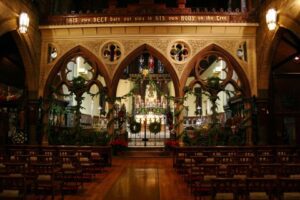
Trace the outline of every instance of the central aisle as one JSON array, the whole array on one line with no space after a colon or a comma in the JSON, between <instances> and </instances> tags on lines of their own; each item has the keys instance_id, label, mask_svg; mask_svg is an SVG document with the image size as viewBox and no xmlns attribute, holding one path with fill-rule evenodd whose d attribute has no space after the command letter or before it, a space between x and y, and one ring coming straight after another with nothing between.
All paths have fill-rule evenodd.
<instances>
[{"instance_id":1,"label":"central aisle","mask_svg":"<svg viewBox=\"0 0 300 200\"><path fill-rule=\"evenodd\" d=\"M160 200L159 185L159 172L157 168L127 168L123 170L121 175L113 186L106 195L105 200L116 200L116 199L120 200L124 199L125 200L129 199L134 200L155 200L153 199Z\"/></svg>"},{"instance_id":2,"label":"central aisle","mask_svg":"<svg viewBox=\"0 0 300 200\"><path fill-rule=\"evenodd\" d=\"M118 157L114 157L113 160L112 167L105 169L105 172L96 176L95 180L84 184L84 189L76 194L70 194L65 196L64 200L138 200L194 200L194 198L191 194L189 189L181 176L176 173L172 166L172 158L168 157L156 157L148 158L150 157L140 158ZM58 195L56 199L60 199Z\"/></svg>"}]
</instances>

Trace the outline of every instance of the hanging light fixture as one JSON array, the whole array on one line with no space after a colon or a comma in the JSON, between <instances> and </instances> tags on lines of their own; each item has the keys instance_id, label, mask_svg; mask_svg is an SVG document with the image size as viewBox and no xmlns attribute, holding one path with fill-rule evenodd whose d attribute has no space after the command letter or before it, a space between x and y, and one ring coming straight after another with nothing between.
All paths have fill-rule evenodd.
<instances>
[{"instance_id":1,"label":"hanging light fixture","mask_svg":"<svg viewBox=\"0 0 300 200\"><path fill-rule=\"evenodd\" d=\"M270 31L275 30L275 29L277 25L277 11L273 8L272 8L268 10L266 14L266 21L268 28Z\"/></svg>"},{"instance_id":2,"label":"hanging light fixture","mask_svg":"<svg viewBox=\"0 0 300 200\"><path fill-rule=\"evenodd\" d=\"M29 17L27 13L23 12L22 12L19 17L19 29L20 33L26 33L28 29L29 25Z\"/></svg>"}]
</instances>

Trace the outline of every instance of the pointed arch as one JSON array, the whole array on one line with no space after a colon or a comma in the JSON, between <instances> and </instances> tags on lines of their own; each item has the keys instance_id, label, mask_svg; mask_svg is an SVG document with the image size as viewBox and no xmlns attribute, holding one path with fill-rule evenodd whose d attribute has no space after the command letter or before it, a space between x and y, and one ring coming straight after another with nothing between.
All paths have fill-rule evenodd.
<instances>
[{"instance_id":1,"label":"pointed arch","mask_svg":"<svg viewBox=\"0 0 300 200\"><path fill-rule=\"evenodd\" d=\"M217 53L217 54L226 58L229 63L233 68L236 72L238 76L241 81L243 88L242 87L245 97L251 97L251 90L249 82L247 77L243 69L242 68L232 55L221 47L215 44L210 44L210 45L206 47L196 54L187 65L182 74L180 81L182 87L180 90L183 92L184 87L187 80L190 74L194 68L198 60L202 58L209 53Z\"/></svg>"},{"instance_id":2,"label":"pointed arch","mask_svg":"<svg viewBox=\"0 0 300 200\"><path fill-rule=\"evenodd\" d=\"M175 70L172 65L165 56L156 49L148 44L144 44L134 50L121 62L117 70L116 71L114 76L112 80L112 85L111 92L113 92L109 95L115 95L117 90L119 80L124 70L136 57L140 55L142 51L146 50L152 55L158 59L163 63L165 68L169 73L173 82L176 96L179 96L180 92L179 93L179 88L180 84L179 83L179 79Z\"/></svg>"},{"instance_id":3,"label":"pointed arch","mask_svg":"<svg viewBox=\"0 0 300 200\"><path fill-rule=\"evenodd\" d=\"M98 59L96 55L95 55L87 49L79 45L70 50L66 53L58 60L53 68L50 73L47 79L44 90L44 96L46 99L48 94L49 96L49 89L51 88L47 87L51 84L51 82L55 77L62 66L71 59L76 56L78 56L82 55L86 57L91 64L96 66L97 69L104 78L106 85L109 86L111 82L109 75L103 63Z\"/></svg>"},{"instance_id":4,"label":"pointed arch","mask_svg":"<svg viewBox=\"0 0 300 200\"><path fill-rule=\"evenodd\" d=\"M25 84L29 92L30 91L38 91L39 70L36 66L37 62L36 57L37 53L34 49L34 45L32 44L32 40L27 36L22 35L18 32L13 30L12 35L15 41L18 45L17 46L19 51L22 58L22 61L24 65L25 77ZM30 98L37 98L37 96L33 96Z\"/></svg>"}]
</instances>

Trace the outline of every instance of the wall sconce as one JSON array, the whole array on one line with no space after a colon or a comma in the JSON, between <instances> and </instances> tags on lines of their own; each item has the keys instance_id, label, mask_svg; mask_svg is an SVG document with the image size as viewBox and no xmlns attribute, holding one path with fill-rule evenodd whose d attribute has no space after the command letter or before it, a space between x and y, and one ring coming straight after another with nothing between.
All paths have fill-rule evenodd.
<instances>
[{"instance_id":1,"label":"wall sconce","mask_svg":"<svg viewBox=\"0 0 300 200\"><path fill-rule=\"evenodd\" d=\"M240 46L237 50L237 56L241 59L243 59L244 55L244 51Z\"/></svg>"},{"instance_id":2,"label":"wall sconce","mask_svg":"<svg viewBox=\"0 0 300 200\"><path fill-rule=\"evenodd\" d=\"M26 33L28 29L29 25L29 17L27 13L23 12L22 12L19 17L19 29L20 33Z\"/></svg>"},{"instance_id":3,"label":"wall sconce","mask_svg":"<svg viewBox=\"0 0 300 200\"><path fill-rule=\"evenodd\" d=\"M273 8L272 8L268 10L266 14L266 22L269 30L271 31L275 29L277 25L277 11Z\"/></svg>"}]
</instances>

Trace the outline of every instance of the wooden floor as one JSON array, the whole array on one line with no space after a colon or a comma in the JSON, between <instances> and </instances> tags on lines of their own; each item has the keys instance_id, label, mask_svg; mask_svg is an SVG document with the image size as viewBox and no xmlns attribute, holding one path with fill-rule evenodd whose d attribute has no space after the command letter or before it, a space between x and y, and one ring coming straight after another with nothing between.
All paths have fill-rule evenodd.
<instances>
[{"instance_id":1,"label":"wooden floor","mask_svg":"<svg viewBox=\"0 0 300 200\"><path fill-rule=\"evenodd\" d=\"M150 200L190 200L194 199L183 180L175 171L172 167L172 158L137 158L115 157L113 159L113 165L111 168L107 168L105 173L99 174L97 175L95 180L89 183L85 183L83 190L76 194L69 194L65 196L64 200L135 200L139 199ZM54 199L62 199L59 195ZM29 197L29 199L37 199L34 197ZM49 196L45 199L51 199Z\"/></svg>"}]
</instances>

